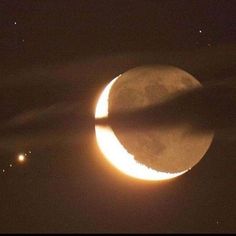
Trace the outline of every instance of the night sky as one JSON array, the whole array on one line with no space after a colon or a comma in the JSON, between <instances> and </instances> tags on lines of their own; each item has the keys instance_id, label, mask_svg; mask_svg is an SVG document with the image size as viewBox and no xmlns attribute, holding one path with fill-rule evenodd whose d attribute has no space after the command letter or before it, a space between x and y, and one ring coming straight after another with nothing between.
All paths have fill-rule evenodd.
<instances>
[{"instance_id":1,"label":"night sky","mask_svg":"<svg viewBox=\"0 0 236 236\"><path fill-rule=\"evenodd\" d=\"M105 85L116 76L134 67L149 64L164 64L176 66L187 71L198 79L202 84L235 82L236 64L236 31L235 22L236 2L228 0L197 0L124 1L105 0L50 1L0 0L0 50L1 54L0 73L0 204L0 233L166 233L221 233L236 233L236 134L235 124L236 110L231 100L231 116L232 130L229 124L226 130L217 131L212 144L203 159L190 171L175 179L162 182L149 182L133 179L121 173L110 165L103 157L96 143L93 117L97 99ZM224 115L227 119L227 109L223 109Z\"/></svg>"}]
</instances>

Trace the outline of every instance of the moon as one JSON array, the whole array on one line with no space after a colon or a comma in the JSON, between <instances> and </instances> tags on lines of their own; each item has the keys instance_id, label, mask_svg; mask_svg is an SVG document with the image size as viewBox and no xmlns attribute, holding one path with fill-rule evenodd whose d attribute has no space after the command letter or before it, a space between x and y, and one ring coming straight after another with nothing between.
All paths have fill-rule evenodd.
<instances>
[{"instance_id":1,"label":"moon","mask_svg":"<svg viewBox=\"0 0 236 236\"><path fill-rule=\"evenodd\" d=\"M171 179L181 175L187 172L201 160L209 148L215 132L210 132L202 134L198 132L194 133L190 131L189 126L182 124L175 127L154 128L145 130L136 129L131 131L123 130L114 130L108 126L95 125L95 131L97 143L105 158L115 167L125 174L138 179L155 181ZM95 112L95 118L99 118L108 117L109 112L122 112L129 111L164 102L178 93L201 86L200 82L190 74L183 70L172 66L144 66L132 69L120 75L114 79L105 87L98 100Z\"/></svg>"}]
</instances>

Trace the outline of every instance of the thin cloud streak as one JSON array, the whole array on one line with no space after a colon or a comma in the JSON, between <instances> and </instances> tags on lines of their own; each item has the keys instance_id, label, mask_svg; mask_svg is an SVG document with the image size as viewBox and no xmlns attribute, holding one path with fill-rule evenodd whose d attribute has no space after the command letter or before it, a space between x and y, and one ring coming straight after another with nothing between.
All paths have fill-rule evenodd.
<instances>
[{"instance_id":1,"label":"thin cloud streak","mask_svg":"<svg viewBox=\"0 0 236 236\"><path fill-rule=\"evenodd\" d=\"M96 123L100 125L110 125L115 128L124 129L149 129L153 127L158 127L162 128L167 127L176 126L180 124L186 124L195 131L200 132L206 132L215 130L220 131L229 131L236 130L236 83L231 80L226 82L212 82L201 88L193 89L189 91L178 94L164 103L125 113L117 113L109 114L109 118L97 119Z\"/></svg>"}]
</instances>

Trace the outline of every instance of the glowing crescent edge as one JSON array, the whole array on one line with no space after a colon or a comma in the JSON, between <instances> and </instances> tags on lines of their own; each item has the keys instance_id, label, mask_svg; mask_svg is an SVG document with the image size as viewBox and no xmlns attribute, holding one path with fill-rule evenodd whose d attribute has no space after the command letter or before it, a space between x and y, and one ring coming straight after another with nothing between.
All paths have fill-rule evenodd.
<instances>
[{"instance_id":1,"label":"glowing crescent edge","mask_svg":"<svg viewBox=\"0 0 236 236\"><path fill-rule=\"evenodd\" d=\"M176 173L172 173L160 172L146 166L136 161L133 155L130 154L121 144L115 135L112 129L108 126L103 126L95 125L96 140L101 151L106 159L115 167L125 174L130 176L136 178L144 180L155 181L171 179L181 175L188 171L190 169L180 172ZM112 87L115 82L121 75L113 79L105 88L101 94L98 100L95 112L95 118L100 118L108 116L108 105L109 93Z\"/></svg>"}]
</instances>

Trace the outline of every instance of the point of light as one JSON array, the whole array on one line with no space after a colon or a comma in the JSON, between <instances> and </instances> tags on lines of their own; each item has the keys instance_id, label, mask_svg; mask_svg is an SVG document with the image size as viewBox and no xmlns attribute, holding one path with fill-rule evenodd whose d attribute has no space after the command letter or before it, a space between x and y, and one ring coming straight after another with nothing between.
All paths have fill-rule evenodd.
<instances>
[{"instance_id":1,"label":"point of light","mask_svg":"<svg viewBox=\"0 0 236 236\"><path fill-rule=\"evenodd\" d=\"M199 30L199 33L202 33L202 30Z\"/></svg>"},{"instance_id":2,"label":"point of light","mask_svg":"<svg viewBox=\"0 0 236 236\"><path fill-rule=\"evenodd\" d=\"M128 175L139 179L146 180L165 180L174 178L183 174L189 170L176 173L168 173L157 171L142 164L136 161L134 156L127 151L122 145L117 138L111 128L107 126L107 127L96 125L95 127L96 137L98 145L104 156L110 163L122 172ZM113 84L120 77L118 76L109 83L104 90L98 100L95 113L95 118L99 118L108 117L108 105L109 93Z\"/></svg>"},{"instance_id":3,"label":"point of light","mask_svg":"<svg viewBox=\"0 0 236 236\"><path fill-rule=\"evenodd\" d=\"M25 155L23 154L19 154L18 157L18 161L22 163L23 162L25 161Z\"/></svg>"},{"instance_id":4,"label":"point of light","mask_svg":"<svg viewBox=\"0 0 236 236\"><path fill-rule=\"evenodd\" d=\"M14 24L15 25L18 23L15 21Z\"/></svg>"},{"instance_id":5,"label":"point of light","mask_svg":"<svg viewBox=\"0 0 236 236\"><path fill-rule=\"evenodd\" d=\"M10 164L9 167L12 167L14 165Z\"/></svg>"}]
</instances>

